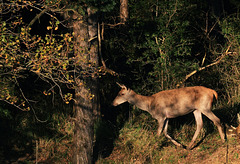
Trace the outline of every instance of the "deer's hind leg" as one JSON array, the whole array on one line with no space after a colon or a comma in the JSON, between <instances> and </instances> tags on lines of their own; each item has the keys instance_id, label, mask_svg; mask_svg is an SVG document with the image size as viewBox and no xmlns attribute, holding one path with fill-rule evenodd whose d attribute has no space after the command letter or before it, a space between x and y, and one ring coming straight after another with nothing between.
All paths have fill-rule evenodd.
<instances>
[{"instance_id":1,"label":"deer's hind leg","mask_svg":"<svg viewBox=\"0 0 240 164\"><path fill-rule=\"evenodd\" d=\"M203 126L202 115L201 111L197 110L196 109L193 113L195 118L197 128L196 126L196 130L192 139L190 143L187 148L187 149L191 149L196 139L199 134L201 129L202 129Z\"/></svg>"},{"instance_id":2,"label":"deer's hind leg","mask_svg":"<svg viewBox=\"0 0 240 164\"><path fill-rule=\"evenodd\" d=\"M222 142L225 142L225 135L223 131L223 129L221 125L220 119L215 115L214 114L211 110L207 111L202 111L202 113L206 116L212 121L213 121L214 125L216 125L218 129Z\"/></svg>"}]
</instances>

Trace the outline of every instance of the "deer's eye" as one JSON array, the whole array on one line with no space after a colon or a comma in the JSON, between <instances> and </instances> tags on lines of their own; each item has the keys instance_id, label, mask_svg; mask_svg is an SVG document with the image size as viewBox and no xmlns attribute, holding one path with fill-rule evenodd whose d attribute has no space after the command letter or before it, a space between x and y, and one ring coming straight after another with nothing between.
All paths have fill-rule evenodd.
<instances>
[{"instance_id":1,"label":"deer's eye","mask_svg":"<svg viewBox=\"0 0 240 164\"><path fill-rule=\"evenodd\" d=\"M125 94L123 93L119 93L120 96L123 96Z\"/></svg>"}]
</instances>

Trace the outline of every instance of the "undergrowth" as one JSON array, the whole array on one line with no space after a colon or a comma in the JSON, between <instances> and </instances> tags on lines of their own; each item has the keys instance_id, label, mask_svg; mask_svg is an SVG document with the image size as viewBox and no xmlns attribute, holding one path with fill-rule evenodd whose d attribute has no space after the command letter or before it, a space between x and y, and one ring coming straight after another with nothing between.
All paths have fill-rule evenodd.
<instances>
[{"instance_id":1,"label":"undergrowth","mask_svg":"<svg viewBox=\"0 0 240 164\"><path fill-rule=\"evenodd\" d=\"M72 155L71 151L72 153L73 132L73 128L74 126L71 120L66 118L64 115L55 115L53 118L53 126L57 131L56 135L54 137L50 138L42 137L35 140L36 147L35 148L35 162L38 163L42 163L40 162L47 163L67 163L71 161Z\"/></svg>"},{"instance_id":2,"label":"undergrowth","mask_svg":"<svg viewBox=\"0 0 240 164\"><path fill-rule=\"evenodd\" d=\"M25 116L25 118L21 120L15 119L15 122L8 120L2 120L0 128L5 131L1 136L0 159L0 163L67 163L71 160L73 128L74 127L72 121L63 114L57 113L59 114L53 114L51 118L47 122L43 123L28 120L33 117L29 117ZM4 126L2 125L7 124Z\"/></svg>"},{"instance_id":3,"label":"undergrowth","mask_svg":"<svg viewBox=\"0 0 240 164\"><path fill-rule=\"evenodd\" d=\"M149 163L155 164L156 163L197 163L211 157L221 159L224 164L226 159L232 161L239 160L239 156L238 153L234 152L233 159L227 159L225 154L227 153L226 149L235 144L238 140L237 138L233 139L230 139L228 143L222 144L217 128L214 125L207 117L203 117L204 126L199 135L195 143L195 146L193 150L188 150L181 148L177 147L162 134L159 137L156 135L157 131L157 121L153 119L150 115L144 112L140 112L140 115L137 111L138 115L135 115L126 122L123 128L119 131L119 135L114 142L114 148L112 152L109 157L103 158L98 158L97 164L108 163L134 163L138 164ZM174 119L171 119L169 123L169 127L168 131L171 136L181 143L186 146L190 143L196 129L194 117L191 114L189 115ZM225 110L228 110L227 114L231 113L231 116L227 117L233 117L239 110L237 105L233 107L225 107L224 109L214 110L214 112L219 118L224 117ZM222 121L225 122L233 123L237 120L224 120L228 118L226 118Z\"/></svg>"},{"instance_id":4,"label":"undergrowth","mask_svg":"<svg viewBox=\"0 0 240 164\"><path fill-rule=\"evenodd\" d=\"M132 163L136 164L177 163L226 163L240 162L240 147L238 138L229 138L228 142L223 145L216 127L208 118L203 117L204 126L196 141L195 146L193 150L188 150L177 147L162 134L159 136L156 135L158 126L157 121L152 118L150 114L136 110L132 110L129 119L121 126L119 122L117 125L103 119L99 119L95 126L95 138L94 142L95 160L95 164L111 164ZM7 122L5 119L6 124L2 129L4 133L1 137L2 147L0 150L0 159L9 157L6 161L10 163L14 161L25 163L71 163L73 131L74 125L70 118L65 115L60 113L52 114L51 120L47 123L27 122L26 118L22 120L15 120L15 122ZM195 121L193 115L188 115L170 120L168 131L172 137L184 145L188 145L191 140L196 129ZM224 108L214 110L214 112L222 121L235 126L237 121L236 115L239 111L239 105L233 106L224 106ZM16 152L19 156L13 157ZM11 145L12 143L12 147L5 147ZM7 128L6 125L12 126ZM7 157L4 152L8 153ZM4 136L8 134L10 136Z\"/></svg>"}]
</instances>

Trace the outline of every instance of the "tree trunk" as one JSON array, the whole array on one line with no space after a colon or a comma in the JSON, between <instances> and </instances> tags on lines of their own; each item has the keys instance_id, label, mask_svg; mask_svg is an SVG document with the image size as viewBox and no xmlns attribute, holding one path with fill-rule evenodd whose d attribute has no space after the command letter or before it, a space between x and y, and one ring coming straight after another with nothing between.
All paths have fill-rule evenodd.
<instances>
[{"instance_id":1,"label":"tree trunk","mask_svg":"<svg viewBox=\"0 0 240 164\"><path fill-rule=\"evenodd\" d=\"M126 23L126 22L128 18L128 0L120 0L120 19L121 23Z\"/></svg>"},{"instance_id":2,"label":"tree trunk","mask_svg":"<svg viewBox=\"0 0 240 164\"><path fill-rule=\"evenodd\" d=\"M98 53L99 55L98 49L99 51L98 42L98 21L97 12L93 9L89 8L87 9L88 15L88 26L89 42L89 46L90 62L92 63L93 67L97 69L99 65L99 58ZM92 76L92 89L92 93L94 96L93 101L94 99L93 108L93 112L94 116L98 116L99 112L99 108L100 101L99 103L98 83L98 79L97 75L93 75L95 76ZM99 70L95 70L95 72L97 71Z\"/></svg>"},{"instance_id":3,"label":"tree trunk","mask_svg":"<svg viewBox=\"0 0 240 164\"><path fill-rule=\"evenodd\" d=\"M93 39L97 34L97 26L96 28L97 22L96 15L90 8L87 9L88 15L84 16L75 16L72 18L77 18L73 22L73 29L75 41L74 49L75 53L76 61L76 67L79 67L81 72L79 78L76 79L77 84L77 88L75 90L75 101L74 105L75 119L74 140L73 163L76 164L91 164L93 161L93 149L94 127L94 117L93 112L97 107L98 94L97 93L98 87L97 82L97 78L94 73L98 66L98 49L97 42L97 38Z\"/></svg>"}]
</instances>

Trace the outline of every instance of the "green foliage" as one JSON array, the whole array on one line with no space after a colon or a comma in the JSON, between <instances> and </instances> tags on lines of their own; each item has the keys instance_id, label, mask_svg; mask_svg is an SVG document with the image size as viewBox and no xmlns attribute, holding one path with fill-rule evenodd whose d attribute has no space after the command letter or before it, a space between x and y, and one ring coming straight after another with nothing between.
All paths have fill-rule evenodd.
<instances>
[{"instance_id":1,"label":"green foliage","mask_svg":"<svg viewBox=\"0 0 240 164\"><path fill-rule=\"evenodd\" d=\"M194 1L176 1L149 1L148 2L142 1L138 2L134 1L129 1L129 9L131 12L127 28L117 29L115 33L110 30L109 37L107 33L104 40L107 50L111 49L110 53L104 51L105 58L110 59L116 63L111 66L111 62L108 63L112 68L125 76L119 77L124 81L132 83L129 86L143 94L151 94L164 89L176 88L183 81L185 85L203 85L217 89L216 85L221 86L219 79L220 72L218 69L214 69L220 65L206 69L204 67L217 61L227 51L229 44L231 50L234 49L236 59L240 51L233 47L238 47L239 40L238 34L239 20L237 15L232 15L227 22L223 19L224 25L223 34L221 31L222 25L220 18L216 18L209 10L210 5L206 2ZM234 36L236 44L233 44L227 41L229 36ZM224 31L236 31L227 37ZM220 62L224 64L225 61L232 61L226 57ZM185 81L186 76L195 71L197 72L193 74ZM121 64L114 60L123 61ZM211 75L215 80L209 78ZM116 54L114 57L110 54Z\"/></svg>"},{"instance_id":2,"label":"green foliage","mask_svg":"<svg viewBox=\"0 0 240 164\"><path fill-rule=\"evenodd\" d=\"M163 136L159 138L154 135L158 124L149 116L137 110L132 113L133 120L124 124L129 116L127 105L122 107L126 110L111 110L110 104L115 94L114 81L120 81L142 94L148 95L165 89L176 88L180 82L184 80L186 76L193 71L198 71L186 81L183 85L203 85L215 89L219 94L219 100L217 106L222 106L223 110L220 116L229 120L236 120L236 115L239 111L238 105L240 101L239 90L239 74L240 70L239 59L240 49L239 2L231 0L231 11L225 10L223 16L214 16L215 6L207 1L157 1L153 0L143 1L129 0L129 21L124 25L119 25L119 0L88 0L78 1L56 0L52 1L48 0L39 2L19 0L1 2L0 36L0 116L12 123L4 129L11 130L10 125L16 127L18 134L27 133L22 136L33 139L34 135L46 137L46 140L42 139L40 150L52 157L61 140L68 138L70 143L72 133L71 124L62 116L60 111L55 111L50 104L57 104L59 109L66 108L58 104L63 101L70 106L74 98L73 93L68 90L77 88L75 80L80 77L99 77L102 73L100 68L95 68L93 64L87 63L86 69L79 68L84 59L74 57L74 34L68 29L69 18L76 10L80 16L85 15L87 7L91 6L98 11L101 28L102 42L102 54L107 66L118 73L119 77L105 76L101 81L101 101L103 121L96 125L95 132L99 148L98 152L105 151L111 152L106 145L115 146L112 153L120 157L116 160L106 159L111 162L130 162L175 163L182 159L186 159L190 155L182 150L168 158L169 150L164 151L167 143ZM182 126L183 132L176 133L181 140L188 140L193 133L188 126ZM20 110L31 111L42 120L50 120L50 122L39 125L39 123L31 117L30 112L20 113ZM212 153L211 149L216 146L210 144L199 147L198 152L208 151ZM221 61L214 66L199 71L198 70L216 61L222 57ZM63 156L70 150L64 147L64 152L57 151ZM171 146L169 153L173 153L177 150ZM45 8L47 12L42 15L37 16ZM49 149L43 149L47 144ZM35 22L29 23L35 18ZM94 96L89 94L90 99Z\"/></svg>"},{"instance_id":3,"label":"green foliage","mask_svg":"<svg viewBox=\"0 0 240 164\"><path fill-rule=\"evenodd\" d=\"M93 6L97 8L100 12L111 12L114 8L116 5L116 1L114 0L100 0L102 1L96 0L86 0L86 2L89 6Z\"/></svg>"},{"instance_id":4,"label":"green foliage","mask_svg":"<svg viewBox=\"0 0 240 164\"><path fill-rule=\"evenodd\" d=\"M11 120L12 117L10 111L7 109L2 108L4 107L0 107L0 117L2 118L7 117L5 118L10 118Z\"/></svg>"},{"instance_id":5,"label":"green foliage","mask_svg":"<svg viewBox=\"0 0 240 164\"><path fill-rule=\"evenodd\" d=\"M128 36L135 42L133 46L128 42L124 46L128 48L128 63L132 65L137 65L132 68L135 73L135 80L140 81L146 90L145 92L149 92L148 89L155 88L155 91L151 91L152 93L164 89L175 88L176 86L187 73L197 68L199 64L198 60L194 58L194 54L192 54L192 48L195 43L194 30L192 27L192 18L194 15L190 12L196 8L196 5L183 1L173 1L163 2L149 1L148 3L140 2L136 4L134 2L130 2L130 10L134 11L129 20L131 29L130 28ZM140 8L142 10L136 10Z\"/></svg>"},{"instance_id":6,"label":"green foliage","mask_svg":"<svg viewBox=\"0 0 240 164\"><path fill-rule=\"evenodd\" d=\"M218 72L221 72L220 77L220 79L224 87L225 97L226 95L225 99L227 99L228 104L234 105L235 104L240 102L239 89L239 85L240 81L239 77L240 67L240 59L239 61L240 55L240 32L239 21L238 13L237 13L225 18L220 22L219 23L221 27L224 37L227 39L227 43L223 46L227 48L229 48L229 52L226 52L229 54L225 59L224 63L221 63L218 68L217 66Z\"/></svg>"},{"instance_id":7,"label":"green foliage","mask_svg":"<svg viewBox=\"0 0 240 164\"><path fill-rule=\"evenodd\" d=\"M231 124L236 122L236 115L239 111L238 105L240 100L239 89L239 53L240 55L239 46L239 8L230 4L224 4L224 12L217 15L213 12L219 9L217 5L211 4L207 1L156 1L152 0L148 1L134 1L129 1L129 20L126 26L116 26L114 30L105 26L104 44L103 55L108 61L109 66L121 75L115 81L120 81L141 94L148 95L167 89L179 87L178 84L183 81L185 86L194 85L203 85L214 89L218 92L219 97L215 108L222 108L216 111L223 122L228 122L232 119ZM108 161L115 163L136 163L140 161L144 163L175 163L181 161L180 163L189 163L190 154L166 144L166 140L162 141L161 137L157 139L150 135L155 132L157 124L150 117L146 117L144 112L134 111L132 114L134 119L131 118L120 131L119 137L115 142L115 148L111 156L101 163ZM219 137L213 134L213 138L209 137L203 141L202 146L196 148L196 155L198 159L194 158L198 163L208 151L211 155L219 146ZM181 141L189 143L189 139L193 136L195 129L192 124L180 127L181 131L173 130L173 134ZM214 131L210 124L205 125L208 134ZM106 20L103 21L110 23L110 17L105 16ZM185 81L187 75L192 75ZM169 152L175 154L169 157ZM145 152L145 148L152 152ZM106 86L113 81L111 79ZM232 10L228 10L227 6ZM199 136L202 138L206 136Z\"/></svg>"},{"instance_id":8,"label":"green foliage","mask_svg":"<svg viewBox=\"0 0 240 164\"><path fill-rule=\"evenodd\" d=\"M43 161L49 163L48 159L58 158L53 161L69 162L71 153L67 153L71 148L73 129L74 125L68 120L72 115L73 110L72 105L74 97L74 89L84 86L84 82L78 83L75 80L91 78L97 78L101 72L97 66L88 59L88 45L84 47L87 51L76 53L76 42L83 36L77 36L71 31L73 21L83 23L80 19L86 8L86 4L79 6L74 6L82 12L78 13L72 8L68 8L70 5L65 1L30 1L17 0L13 1L5 1L1 3L0 40L0 110L1 122L0 127L2 131L5 127L4 136L0 139L1 143L1 159L13 158L13 153L26 153L31 154L31 158L36 158L36 162ZM9 151L13 152L7 157L2 154ZM89 94L88 97L91 100L95 95ZM69 116L61 118L62 112ZM8 137L10 141L2 145ZM18 139L20 143L24 139L24 143L17 144ZM31 150L24 151L26 146ZM56 151L59 155L53 155ZM19 157L17 155L15 160L17 161ZM11 134L16 138L12 139ZM58 144L63 141L63 144ZM36 142L36 147L33 143ZM21 151L16 150L21 148ZM72 13L75 17L73 18Z\"/></svg>"},{"instance_id":9,"label":"green foliage","mask_svg":"<svg viewBox=\"0 0 240 164\"><path fill-rule=\"evenodd\" d=\"M39 22L31 22L38 16L39 12L38 5L46 9L48 4L49 10L59 9L57 8L65 1L57 1L57 3L53 3L52 1L48 1L38 4L27 1L22 2L17 0L16 3L2 3L2 20L0 24L1 29L0 44L1 49L0 62L1 95L0 100L13 105L18 108L24 110L30 110L31 105L25 96L23 91L19 82L20 81L30 74L34 74L41 79L49 84L42 93L45 95L55 94L55 87L62 98L67 104L74 99L71 92L64 93L64 88L73 89L76 87L75 79L81 77L89 77L98 76L102 72L91 63L87 63L84 70L80 66L84 59L74 56L74 49L73 49L75 40L73 38L74 34L69 31L67 24L63 24L62 18L60 16L56 17L55 14L47 13L49 16L44 24L39 23L44 21L40 18ZM33 13L37 15L29 23L26 16ZM16 11L20 15L9 17L12 19L4 18L9 16L8 13L14 14ZM42 31L36 31L36 26L41 26ZM12 10L8 11L11 7Z\"/></svg>"},{"instance_id":10,"label":"green foliage","mask_svg":"<svg viewBox=\"0 0 240 164\"><path fill-rule=\"evenodd\" d=\"M12 90L10 85L10 81L14 81L16 85L18 83L18 79L23 77L23 72L29 71L36 74L40 77L44 79L52 81L52 83L63 83L71 85L73 82L73 77L68 70L70 66L69 54L72 50L72 35L68 33L59 35L52 33L58 29L59 22L52 23L46 28L51 32L43 37L36 35L31 35L30 32L31 28L23 24L20 19L15 21L15 23L20 23L20 32L15 34L9 33L9 31L14 31L16 27L7 26L8 23L4 21L1 22L1 38L2 42L0 44L2 52L0 58L1 76L2 82L1 88L3 88L1 91L1 99L7 101L11 104L15 104L18 101ZM22 105L27 105L23 103ZM72 61L74 60L72 57Z\"/></svg>"}]
</instances>

